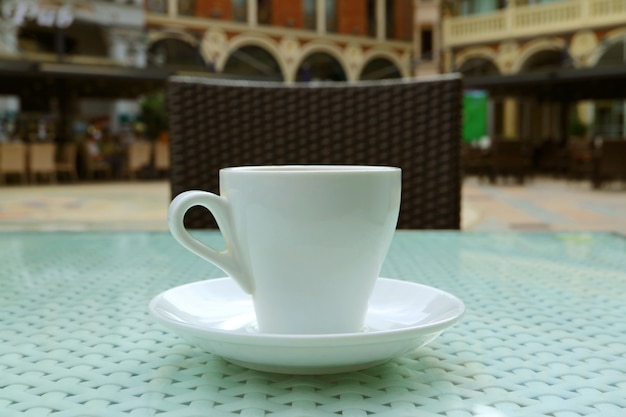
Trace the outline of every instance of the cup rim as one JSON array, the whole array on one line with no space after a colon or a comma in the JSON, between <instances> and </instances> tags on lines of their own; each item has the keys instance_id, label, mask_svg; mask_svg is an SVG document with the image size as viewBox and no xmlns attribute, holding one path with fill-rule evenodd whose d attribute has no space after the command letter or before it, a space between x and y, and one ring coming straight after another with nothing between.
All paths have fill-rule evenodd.
<instances>
[{"instance_id":1,"label":"cup rim","mask_svg":"<svg viewBox=\"0 0 626 417\"><path fill-rule=\"evenodd\" d=\"M328 164L324 165L306 164L297 164L293 165L270 165L248 166L241 166L222 168L220 171L227 173L231 172L236 173L275 174L289 174L300 173L304 174L319 173L357 173L388 172L396 172L401 171L400 167L369 165L334 165Z\"/></svg>"}]
</instances>

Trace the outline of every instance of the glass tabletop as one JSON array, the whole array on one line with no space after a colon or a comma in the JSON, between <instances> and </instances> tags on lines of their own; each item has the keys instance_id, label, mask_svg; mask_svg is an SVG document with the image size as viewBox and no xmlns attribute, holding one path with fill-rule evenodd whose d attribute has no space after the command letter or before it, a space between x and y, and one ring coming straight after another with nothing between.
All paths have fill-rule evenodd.
<instances>
[{"instance_id":1,"label":"glass tabletop","mask_svg":"<svg viewBox=\"0 0 626 417\"><path fill-rule=\"evenodd\" d=\"M181 248L168 233L118 232L0 233L0 408L11 415L62 416L108 415L159 416L334 416L338 415L427 416L618 416L626 411L626 237L608 233L482 233L399 231L395 236L381 276L431 285L460 297L466 305L465 317L433 342L376 367L357 372L315 376L266 373L240 367L197 348L155 322L148 313L148 302L157 294L178 285L225 275L218 269ZM202 240L220 245L218 232L196 232Z\"/></svg>"}]
</instances>

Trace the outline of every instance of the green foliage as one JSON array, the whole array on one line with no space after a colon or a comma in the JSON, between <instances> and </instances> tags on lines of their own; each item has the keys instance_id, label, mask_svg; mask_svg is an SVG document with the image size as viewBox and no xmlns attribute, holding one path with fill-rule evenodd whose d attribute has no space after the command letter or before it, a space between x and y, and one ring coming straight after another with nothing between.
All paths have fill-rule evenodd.
<instances>
[{"instance_id":1,"label":"green foliage","mask_svg":"<svg viewBox=\"0 0 626 417\"><path fill-rule=\"evenodd\" d=\"M161 133L168 130L168 117L166 101L164 92L163 91L147 95L141 105L141 118L146 128L146 134L148 138L153 139L157 138Z\"/></svg>"},{"instance_id":2,"label":"green foliage","mask_svg":"<svg viewBox=\"0 0 626 417\"><path fill-rule=\"evenodd\" d=\"M588 129L587 125L580 120L575 112L570 119L569 126L569 135L577 137L584 137L586 134Z\"/></svg>"}]
</instances>

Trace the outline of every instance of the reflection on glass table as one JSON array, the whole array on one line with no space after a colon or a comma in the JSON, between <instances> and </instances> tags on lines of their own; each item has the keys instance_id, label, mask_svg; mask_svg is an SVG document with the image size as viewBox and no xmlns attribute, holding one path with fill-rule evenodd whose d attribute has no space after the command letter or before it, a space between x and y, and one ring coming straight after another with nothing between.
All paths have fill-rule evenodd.
<instances>
[{"instance_id":1,"label":"reflection on glass table","mask_svg":"<svg viewBox=\"0 0 626 417\"><path fill-rule=\"evenodd\" d=\"M337 415L460 416L617 416L626 413L626 238L611 233L484 233L398 231L380 275L394 279L419 283L450 293L462 300L467 310L461 320L425 346L410 351L381 364L360 371L323 375L294 375L257 371L233 364L190 343L155 320L148 312L148 303L160 293L185 284L221 277L225 274L180 247L168 233L119 232L105 233L0 233L0 407L10 415L100 415L225 416L248 415L333 416ZM200 238L219 245L218 232L199 232Z\"/></svg>"}]
</instances>

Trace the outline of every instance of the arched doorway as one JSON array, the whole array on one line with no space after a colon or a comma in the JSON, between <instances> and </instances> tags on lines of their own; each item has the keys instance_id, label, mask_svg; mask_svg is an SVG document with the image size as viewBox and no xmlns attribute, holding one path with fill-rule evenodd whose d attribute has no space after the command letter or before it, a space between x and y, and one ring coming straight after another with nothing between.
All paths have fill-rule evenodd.
<instances>
[{"instance_id":1,"label":"arched doorway","mask_svg":"<svg viewBox=\"0 0 626 417\"><path fill-rule=\"evenodd\" d=\"M369 80L392 79L402 78L400 71L396 65L388 59L382 58L374 58L367 63L364 67L359 78L362 80Z\"/></svg>"},{"instance_id":2,"label":"arched doorway","mask_svg":"<svg viewBox=\"0 0 626 417\"><path fill-rule=\"evenodd\" d=\"M529 73L555 70L559 69L568 64L568 57L564 50L556 50L552 49L550 50L541 50L530 56L524 63L520 69L520 73Z\"/></svg>"},{"instance_id":3,"label":"arched doorway","mask_svg":"<svg viewBox=\"0 0 626 417\"><path fill-rule=\"evenodd\" d=\"M489 60L485 58L479 57L475 57L467 60L458 68L458 72L460 72L466 77L473 77L493 75L498 75L499 71L495 64Z\"/></svg>"},{"instance_id":4,"label":"arched doorway","mask_svg":"<svg viewBox=\"0 0 626 417\"><path fill-rule=\"evenodd\" d=\"M248 45L235 50L231 52L227 59L223 69L223 73L239 76L243 78L258 78L275 80L280 81L284 80L280 65L273 55L261 47L254 45Z\"/></svg>"},{"instance_id":5,"label":"arched doorway","mask_svg":"<svg viewBox=\"0 0 626 417\"><path fill-rule=\"evenodd\" d=\"M183 69L208 69L197 48L185 41L173 38L166 38L154 42L148 49L148 62L150 66L165 67L169 67Z\"/></svg>"},{"instance_id":6,"label":"arched doorway","mask_svg":"<svg viewBox=\"0 0 626 417\"><path fill-rule=\"evenodd\" d=\"M299 66L296 80L301 82L314 81L347 81L347 75L340 62L330 54L323 52L314 52L306 57Z\"/></svg>"},{"instance_id":7,"label":"arched doorway","mask_svg":"<svg viewBox=\"0 0 626 417\"><path fill-rule=\"evenodd\" d=\"M601 66L620 65L626 63L626 38L622 38L612 43L607 47L595 66Z\"/></svg>"}]
</instances>

